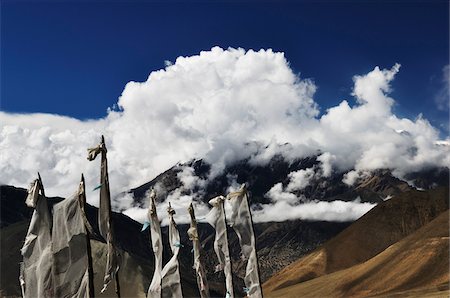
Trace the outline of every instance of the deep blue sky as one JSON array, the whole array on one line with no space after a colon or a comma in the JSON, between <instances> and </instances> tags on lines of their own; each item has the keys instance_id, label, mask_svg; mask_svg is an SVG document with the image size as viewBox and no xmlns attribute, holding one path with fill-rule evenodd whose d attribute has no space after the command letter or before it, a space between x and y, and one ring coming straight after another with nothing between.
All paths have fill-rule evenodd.
<instances>
[{"instance_id":1,"label":"deep blue sky","mask_svg":"<svg viewBox=\"0 0 450 298\"><path fill-rule=\"evenodd\" d=\"M72 116L82 119L104 117L107 109L115 103L129 80L145 81L150 72L164 67L164 60L174 61L176 57L193 55L217 45L223 47L241 47L247 49L269 48L284 52L293 69L304 77L312 78L319 87L315 98L323 110L345 99L353 100L350 96L353 75L366 73L376 67L389 68L396 62L402 63L402 67L393 84L394 90L392 96L399 102L394 111L399 115L413 118L421 113L436 126L440 126L444 135L448 134L448 111L438 111L434 99L442 86L442 68L449 63L449 1L361 1L251 2L165 2L102 2L10 1L2 0L1 8L1 110L9 112L46 112Z\"/></svg>"}]
</instances>

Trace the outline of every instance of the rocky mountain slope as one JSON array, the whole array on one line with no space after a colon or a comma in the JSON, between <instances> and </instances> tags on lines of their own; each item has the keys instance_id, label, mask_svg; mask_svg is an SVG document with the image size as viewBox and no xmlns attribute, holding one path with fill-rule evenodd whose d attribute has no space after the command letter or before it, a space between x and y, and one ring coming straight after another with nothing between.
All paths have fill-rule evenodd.
<instances>
[{"instance_id":1,"label":"rocky mountain slope","mask_svg":"<svg viewBox=\"0 0 450 298\"><path fill-rule=\"evenodd\" d=\"M443 267L447 272L446 278L448 283L448 260L435 269L440 271L440 277L432 278L433 282L428 283L424 268L424 274L420 273L421 267L414 267L415 262L420 262L434 252L429 238L436 234L429 232L419 232L418 229L426 226L439 216L439 220L426 229L431 232L433 226L441 237L448 237L448 220L445 223L445 215L448 219L449 198L449 191L447 186L429 191L408 191L378 205L339 234L311 253L303 257L274 275L263 286L266 295L276 297L282 295L292 296L297 295L315 297L315 295L339 297L358 296L366 296L362 289L372 290L376 293L382 293L377 287L363 282L377 276L376 274L390 276L394 275L405 276L405 272L414 268L416 276L417 286L422 283L426 285L437 285L442 279ZM395 284L394 279L383 279L384 282L377 285L386 289L405 290L411 289L406 281L403 287L401 283ZM442 243L448 241L443 238L437 244L440 250L436 257L443 260L443 253L446 248ZM395 259L390 255L394 251L402 258L412 263L402 269L405 264L399 258L397 263L392 263ZM433 267L434 258L420 265ZM415 241L422 244L424 249L419 251L420 244L413 245ZM315 286L326 290L311 291ZM330 285L330 281L337 284L336 288ZM364 267L352 267L362 263ZM334 278L343 274L347 277ZM424 258L419 257L420 253L424 253ZM339 273L348 268L347 273ZM318 286L318 282L323 282L322 286ZM355 275L358 268L360 275ZM413 279L414 275L407 278ZM359 289L357 294L353 292Z\"/></svg>"}]
</instances>

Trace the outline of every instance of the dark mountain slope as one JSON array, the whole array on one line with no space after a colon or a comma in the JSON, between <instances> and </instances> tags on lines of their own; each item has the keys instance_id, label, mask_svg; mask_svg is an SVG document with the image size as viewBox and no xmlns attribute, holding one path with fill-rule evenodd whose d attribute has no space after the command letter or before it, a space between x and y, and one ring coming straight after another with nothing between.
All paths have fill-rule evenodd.
<instances>
[{"instance_id":1,"label":"dark mountain slope","mask_svg":"<svg viewBox=\"0 0 450 298\"><path fill-rule=\"evenodd\" d=\"M22 259L19 251L23 243L25 235L27 231L29 222L27 221L19 221L4 228L0 229L1 245L1 251L0 266L1 270L0 281L0 297L21 297L21 294L18 280L19 272L19 263ZM152 275L152 267L150 262L137 256L133 256L126 252L123 255L123 261L120 273L121 293L123 297L145 297L145 293ZM110 285L105 293L99 294L103 284L103 276L106 265L106 244L96 240L91 240L92 251L94 270L94 282L97 297L115 297L114 284Z\"/></svg>"},{"instance_id":2,"label":"dark mountain slope","mask_svg":"<svg viewBox=\"0 0 450 298\"><path fill-rule=\"evenodd\" d=\"M200 199L206 202L212 197L226 193L231 180L235 179L237 183L248 183L251 194L250 198L251 204L266 204L271 202L265 195L274 185L281 182L285 187L289 182L289 176L291 172L313 168L320 173L319 162L315 156L289 161L278 155L272 158L267 164L263 165L252 164L248 159L241 160L225 168L222 174L218 175L210 181L206 179L211 167L208 163L202 160L196 160L183 164L178 164L157 176L152 180L140 186L129 191L134 196L135 206L146 207L145 193L152 187L158 186L158 197L160 201L164 200L169 193L183 185L178 176L186 166L193 169L193 173L198 177L206 180L206 186ZM354 185L350 186L343 183L344 172L333 172L330 177L323 177L316 175L305 188L294 192L299 197L303 197L307 200L331 201L335 200L352 201L358 198L363 202L377 203L383 201L386 197L395 195L414 189L410 184L418 186L423 189L429 189L441 186L449 186L449 168L434 168L407 174L408 183L393 176L389 169L374 170L356 181ZM198 188L191 190L185 190L186 194L193 194L198 193Z\"/></svg>"}]
</instances>

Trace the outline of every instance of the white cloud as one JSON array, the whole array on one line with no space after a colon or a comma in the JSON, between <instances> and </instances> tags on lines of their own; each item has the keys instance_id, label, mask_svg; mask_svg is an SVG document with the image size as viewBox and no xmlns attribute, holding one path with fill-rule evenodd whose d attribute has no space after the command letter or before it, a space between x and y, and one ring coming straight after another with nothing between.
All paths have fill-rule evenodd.
<instances>
[{"instance_id":1,"label":"white cloud","mask_svg":"<svg viewBox=\"0 0 450 298\"><path fill-rule=\"evenodd\" d=\"M368 74L354 77L353 95L356 99L355 106L346 101L328 109L319 119L318 107L313 98L316 87L312 81L300 78L290 67L283 53L276 53L271 50L249 51L216 47L195 56L177 58L175 62L166 64L165 69L152 72L145 82L128 82L118 102L118 109L109 110L104 119L83 121L67 117L44 114L12 114L0 112L0 159L1 183L25 187L35 176L37 171L41 172L48 195L69 196L76 188L81 171L85 174L88 189L88 202L96 204L99 195L89 191L99 184L99 161L90 162L86 161L86 149L97 144L101 134L105 134L108 150L111 190L113 195L146 182L175 164L195 158L203 158L212 164L212 176L221 172L226 165L238 159L249 158L252 163L261 164L268 161L275 154L282 154L288 159L323 152L319 159L320 175L329 176L333 170L360 171L389 167L398 175L427 166L450 164L450 147L435 145L449 140L439 140L438 131L424 118L413 119L399 118L391 112L394 101L389 95L392 81L399 70L397 63L391 70L376 68ZM185 169L179 174L186 189L196 186L201 187L205 182L192 176L192 170ZM310 181L306 172L297 176L298 187ZM174 193L172 198L181 204L190 200ZM116 204L122 210L131 199L126 198Z\"/></svg>"},{"instance_id":2,"label":"white cloud","mask_svg":"<svg viewBox=\"0 0 450 298\"><path fill-rule=\"evenodd\" d=\"M266 194L266 196L272 200L274 202L286 202L290 204L294 204L298 202L298 198L295 194L288 192L284 191L283 188L282 183L276 183Z\"/></svg>"},{"instance_id":3,"label":"white cloud","mask_svg":"<svg viewBox=\"0 0 450 298\"><path fill-rule=\"evenodd\" d=\"M324 202L326 201L316 202L309 202L297 205L292 205L285 201L279 201L272 205L264 205L262 209L252 211L252 217L255 222L268 222L273 221L277 222L289 220L299 219L315 221L317 220L326 221L337 221L341 222L346 221L354 221L366 213L377 204L366 203L362 203L357 200L350 202L346 202L337 200L339 201Z\"/></svg>"},{"instance_id":4,"label":"white cloud","mask_svg":"<svg viewBox=\"0 0 450 298\"><path fill-rule=\"evenodd\" d=\"M359 172L355 170L350 170L352 171L347 172L344 176L342 181L349 186L352 186L360 176L360 174Z\"/></svg>"},{"instance_id":5,"label":"white cloud","mask_svg":"<svg viewBox=\"0 0 450 298\"><path fill-rule=\"evenodd\" d=\"M325 177L329 177L332 173L333 168L333 164L336 160L336 156L329 153L330 152L326 152L318 156L317 160L321 162L320 165L321 170L322 168L322 176Z\"/></svg>"},{"instance_id":6,"label":"white cloud","mask_svg":"<svg viewBox=\"0 0 450 298\"><path fill-rule=\"evenodd\" d=\"M338 200L329 202L323 201L310 200L302 195L298 196L292 192L296 190L300 190L307 186L309 182L316 174L313 167L307 169L293 172L288 175L290 179L288 186L284 188L282 183L277 183L266 193L266 197L270 198L273 204L262 205L261 208L252 211L253 218L255 222L263 222L292 220L296 219L311 220L336 221L352 221L357 219L367 212L377 204L369 203L361 203L360 197L350 202L346 202ZM357 176L360 174L355 172Z\"/></svg>"},{"instance_id":7,"label":"white cloud","mask_svg":"<svg viewBox=\"0 0 450 298\"><path fill-rule=\"evenodd\" d=\"M91 189L99 184L99 165L95 162L89 163L86 159L87 153L86 148L92 144L92 140L96 139L102 128L104 120L92 121L81 121L71 118L45 114L19 115L0 112L1 125L0 138L0 168L2 173L0 183L18 186L27 187L29 182L36 178L38 170L41 174L46 190L46 194L52 196L61 195L68 196L75 192L82 172L89 178L87 182L88 202L92 203L96 200L89 194ZM114 181L121 178L120 169L116 169L112 175Z\"/></svg>"},{"instance_id":8,"label":"white cloud","mask_svg":"<svg viewBox=\"0 0 450 298\"><path fill-rule=\"evenodd\" d=\"M308 186L313 178L315 173L313 168L307 168L307 169L295 171L288 174L288 178L290 179L289 183L286 188L287 191L290 191L301 190Z\"/></svg>"},{"instance_id":9,"label":"white cloud","mask_svg":"<svg viewBox=\"0 0 450 298\"><path fill-rule=\"evenodd\" d=\"M406 172L420 169L426 166L439 165L450 165L448 149L439 149L434 143L439 139L437 130L426 120L419 115L415 120L400 118L393 114L391 109L394 102L387 94L391 88L390 83L399 69L398 64L390 70L381 70L377 67L367 75L354 77L355 86L353 93L357 97L358 104L352 107L345 101L341 102L338 106L328 109L327 113L321 117L320 124L315 132L324 152L328 152L336 157L334 165L341 169L371 170L383 167L387 167L396 170L396 174L400 176ZM398 133L399 130L406 133Z\"/></svg>"},{"instance_id":10,"label":"white cloud","mask_svg":"<svg viewBox=\"0 0 450 298\"><path fill-rule=\"evenodd\" d=\"M197 188L204 188L206 185L207 181L195 175L195 171L193 167L184 166L180 172L178 172L177 176L180 181L183 185L183 188L187 190L191 190Z\"/></svg>"}]
</instances>

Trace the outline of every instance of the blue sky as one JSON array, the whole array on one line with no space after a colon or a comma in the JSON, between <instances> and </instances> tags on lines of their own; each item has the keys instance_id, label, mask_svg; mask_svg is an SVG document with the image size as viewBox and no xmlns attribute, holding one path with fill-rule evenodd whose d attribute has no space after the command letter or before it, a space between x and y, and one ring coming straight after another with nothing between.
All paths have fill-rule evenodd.
<instances>
[{"instance_id":1,"label":"blue sky","mask_svg":"<svg viewBox=\"0 0 450 298\"><path fill-rule=\"evenodd\" d=\"M1 110L9 112L41 112L61 114L83 119L104 117L107 108L116 103L127 81L145 81L151 71L163 68L165 60L173 61L179 56L189 56L217 45L223 47L238 47L257 50L271 48L275 51L283 51L294 70L304 78L312 78L319 87L315 99L322 111L346 98L355 103L350 95L353 75L367 73L375 67L389 68L397 62L403 65L394 82L392 97L396 99L395 114L414 119L420 112L444 134L448 134L448 111L438 109L435 99L443 89L442 68L449 63L449 6L447 1L357 1L255 2L251 1L209 2L110 2L44 1L1 1Z\"/></svg>"}]
</instances>

